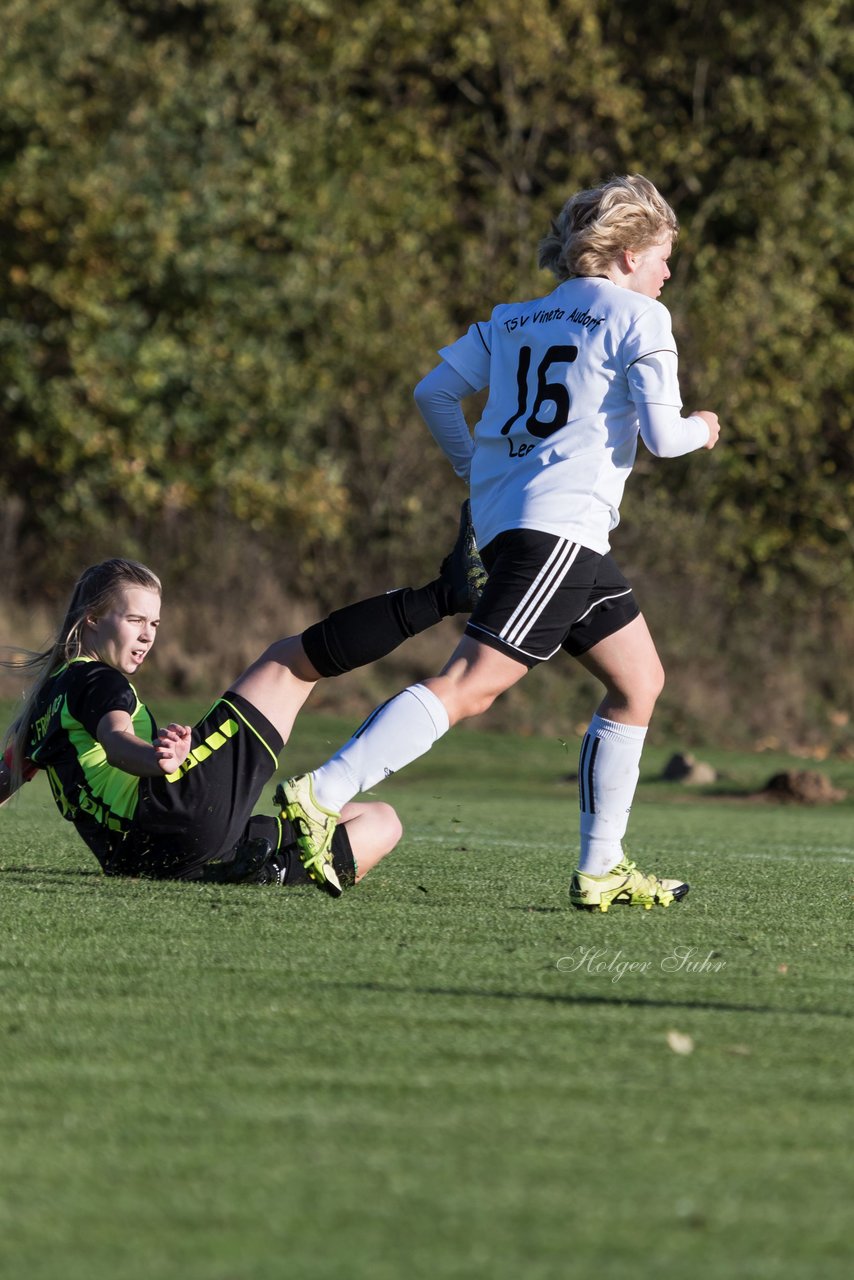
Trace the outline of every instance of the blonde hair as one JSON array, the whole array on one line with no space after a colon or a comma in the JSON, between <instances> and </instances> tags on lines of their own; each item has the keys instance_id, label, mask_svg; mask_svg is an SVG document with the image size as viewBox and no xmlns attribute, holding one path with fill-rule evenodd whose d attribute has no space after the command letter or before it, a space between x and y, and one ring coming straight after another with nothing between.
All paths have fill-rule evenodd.
<instances>
[{"instance_id":1,"label":"blonde hair","mask_svg":"<svg viewBox=\"0 0 854 1280\"><path fill-rule=\"evenodd\" d=\"M25 696L23 707L5 734L3 747L11 747L10 768L13 792L21 785L23 766L33 709L47 681L60 666L80 656L82 649L82 632L87 618L101 617L116 605L125 588L134 586L162 592L160 580L150 569L138 562L121 558L113 558L87 568L76 583L63 620L50 647L40 653L32 653L9 660L0 660L0 665L7 668L28 670L34 673L34 681Z\"/></svg>"},{"instance_id":2,"label":"blonde hair","mask_svg":"<svg viewBox=\"0 0 854 1280\"><path fill-rule=\"evenodd\" d=\"M650 181L640 174L613 178L599 187L579 192L569 199L552 225L551 233L540 242L538 261L541 268L551 270L560 282L578 276L603 275L625 250L640 252L659 242L668 232L675 240L679 229L675 212Z\"/></svg>"}]
</instances>

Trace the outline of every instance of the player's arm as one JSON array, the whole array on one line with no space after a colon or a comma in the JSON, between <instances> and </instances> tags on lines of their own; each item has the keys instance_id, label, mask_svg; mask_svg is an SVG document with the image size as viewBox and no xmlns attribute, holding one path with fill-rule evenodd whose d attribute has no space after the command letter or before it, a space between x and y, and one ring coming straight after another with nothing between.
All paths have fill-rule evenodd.
<instances>
[{"instance_id":1,"label":"player's arm","mask_svg":"<svg viewBox=\"0 0 854 1280\"><path fill-rule=\"evenodd\" d=\"M11 772L4 759L0 763L0 805L4 804L13 794Z\"/></svg>"},{"instance_id":2,"label":"player's arm","mask_svg":"<svg viewBox=\"0 0 854 1280\"><path fill-rule=\"evenodd\" d=\"M702 448L712 449L717 441L720 430L716 414L702 409L684 418L681 413L681 398L678 379L678 359L675 349L667 345L671 340L668 318L666 330L658 336L659 348L634 357L627 370L629 391L637 409L640 434L647 448L657 457L666 458L677 457Z\"/></svg>"},{"instance_id":3,"label":"player's arm","mask_svg":"<svg viewBox=\"0 0 854 1280\"><path fill-rule=\"evenodd\" d=\"M417 384L414 393L416 404L432 435L448 458L456 474L468 482L473 449L472 436L460 403L477 389L444 360Z\"/></svg>"},{"instance_id":4,"label":"player's arm","mask_svg":"<svg viewBox=\"0 0 854 1280\"><path fill-rule=\"evenodd\" d=\"M7 802L18 788L14 783L13 764L13 748L10 743L0 761L0 807ZM22 764L20 783L29 782L39 770L30 761L25 759Z\"/></svg>"},{"instance_id":5,"label":"player's arm","mask_svg":"<svg viewBox=\"0 0 854 1280\"><path fill-rule=\"evenodd\" d=\"M98 723L96 735L98 741L104 749L108 762L114 767L139 777L153 777L174 772L185 760L190 750L191 738L191 727L173 724L160 732L153 743L147 742L135 734L130 714L121 710L112 710L104 715Z\"/></svg>"},{"instance_id":6,"label":"player's arm","mask_svg":"<svg viewBox=\"0 0 854 1280\"><path fill-rule=\"evenodd\" d=\"M414 396L419 410L435 439L445 453L458 476L468 483L474 446L471 432L461 406L460 401L489 385L491 363L490 340L490 322L472 324L467 333L450 345L440 349L441 362L415 388Z\"/></svg>"},{"instance_id":7,"label":"player's arm","mask_svg":"<svg viewBox=\"0 0 854 1280\"><path fill-rule=\"evenodd\" d=\"M682 417L678 409L671 406L642 402L637 405L641 438L648 449L657 457L666 458L677 457L701 448L712 449L718 439L720 430L717 415L710 411L696 411L688 417Z\"/></svg>"}]
</instances>

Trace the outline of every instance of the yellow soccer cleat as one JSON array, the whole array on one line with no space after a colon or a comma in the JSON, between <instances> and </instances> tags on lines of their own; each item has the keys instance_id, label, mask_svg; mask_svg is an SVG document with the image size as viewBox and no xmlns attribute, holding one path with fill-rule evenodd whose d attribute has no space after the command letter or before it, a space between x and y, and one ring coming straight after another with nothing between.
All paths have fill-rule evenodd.
<instances>
[{"instance_id":1,"label":"yellow soccer cleat","mask_svg":"<svg viewBox=\"0 0 854 1280\"><path fill-rule=\"evenodd\" d=\"M332 840L339 815L320 806L315 799L309 775L301 775L280 783L275 792L274 801L293 825L301 862L312 881L320 888L334 897L340 896L343 890L333 863Z\"/></svg>"},{"instance_id":2,"label":"yellow soccer cleat","mask_svg":"<svg viewBox=\"0 0 854 1280\"><path fill-rule=\"evenodd\" d=\"M661 880L654 875L641 872L633 862L624 857L606 876L594 876L576 871L571 878L569 893L571 905L577 909L607 912L612 904L641 906L648 911L655 905L668 906L674 901L680 901L687 893L690 887L687 883L672 879Z\"/></svg>"}]
</instances>

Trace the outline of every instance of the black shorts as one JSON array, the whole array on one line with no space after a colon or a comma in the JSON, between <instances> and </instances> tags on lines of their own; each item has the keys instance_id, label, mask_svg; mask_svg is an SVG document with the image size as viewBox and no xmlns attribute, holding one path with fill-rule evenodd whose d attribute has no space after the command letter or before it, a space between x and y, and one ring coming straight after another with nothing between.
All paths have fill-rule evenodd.
<instances>
[{"instance_id":1,"label":"black shorts","mask_svg":"<svg viewBox=\"0 0 854 1280\"><path fill-rule=\"evenodd\" d=\"M480 552L490 577L466 627L466 634L530 667L551 658L561 647L576 658L629 623L640 611L631 588L609 553L602 555L569 540L546 533L524 529L502 532Z\"/></svg>"},{"instance_id":2,"label":"black shorts","mask_svg":"<svg viewBox=\"0 0 854 1280\"><path fill-rule=\"evenodd\" d=\"M262 791L274 772L284 744L277 730L258 709L240 695L229 690L193 728L191 750L181 769L173 775L141 779L135 828L119 845L105 870L117 873L177 877L191 876L195 870L231 849L241 838Z\"/></svg>"}]
</instances>

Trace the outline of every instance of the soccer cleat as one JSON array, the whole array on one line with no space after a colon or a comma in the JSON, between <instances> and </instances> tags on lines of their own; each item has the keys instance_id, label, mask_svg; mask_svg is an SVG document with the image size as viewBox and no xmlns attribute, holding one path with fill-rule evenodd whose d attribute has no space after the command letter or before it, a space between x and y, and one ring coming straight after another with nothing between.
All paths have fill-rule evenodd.
<instances>
[{"instance_id":1,"label":"soccer cleat","mask_svg":"<svg viewBox=\"0 0 854 1280\"><path fill-rule=\"evenodd\" d=\"M339 815L321 807L315 800L309 775L302 775L278 784L273 800L293 825L300 859L310 879L320 888L334 897L340 896L343 890L333 863L332 841Z\"/></svg>"},{"instance_id":2,"label":"soccer cleat","mask_svg":"<svg viewBox=\"0 0 854 1280\"><path fill-rule=\"evenodd\" d=\"M470 503L466 498L461 507L458 535L453 549L441 564L440 579L447 588L453 613L470 613L479 600L488 577L479 554L471 518Z\"/></svg>"},{"instance_id":3,"label":"soccer cleat","mask_svg":"<svg viewBox=\"0 0 854 1280\"><path fill-rule=\"evenodd\" d=\"M203 882L225 884L283 885L287 882L288 861L283 853L274 849L272 842L263 836L241 841L223 858L207 863L198 878Z\"/></svg>"},{"instance_id":4,"label":"soccer cleat","mask_svg":"<svg viewBox=\"0 0 854 1280\"><path fill-rule=\"evenodd\" d=\"M635 863L624 857L606 876L594 876L576 871L571 878L569 893L571 905L577 909L607 912L612 904L638 905L649 911L654 905L668 906L671 902L680 900L687 894L689 887L687 883L672 879L662 880L651 874L645 874L638 870Z\"/></svg>"}]
</instances>

